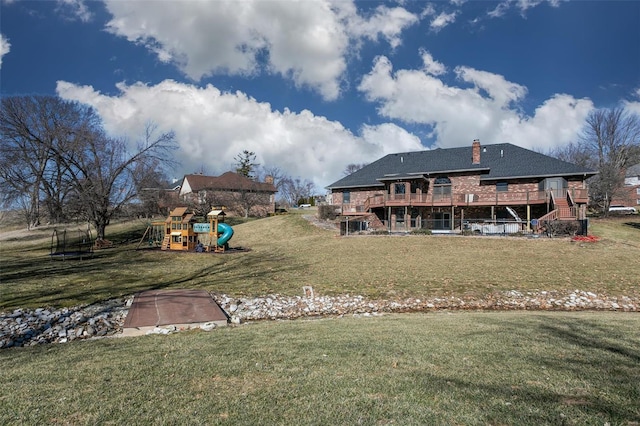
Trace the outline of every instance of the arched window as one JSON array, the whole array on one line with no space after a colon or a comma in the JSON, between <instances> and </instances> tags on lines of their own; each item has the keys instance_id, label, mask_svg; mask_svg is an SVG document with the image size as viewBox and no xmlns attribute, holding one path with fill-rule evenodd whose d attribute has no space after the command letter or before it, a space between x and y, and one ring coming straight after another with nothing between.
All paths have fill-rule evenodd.
<instances>
[{"instance_id":1,"label":"arched window","mask_svg":"<svg viewBox=\"0 0 640 426\"><path fill-rule=\"evenodd\" d=\"M451 180L447 177L438 177L434 180L434 184L433 193L434 199L450 198L451 194Z\"/></svg>"}]
</instances>

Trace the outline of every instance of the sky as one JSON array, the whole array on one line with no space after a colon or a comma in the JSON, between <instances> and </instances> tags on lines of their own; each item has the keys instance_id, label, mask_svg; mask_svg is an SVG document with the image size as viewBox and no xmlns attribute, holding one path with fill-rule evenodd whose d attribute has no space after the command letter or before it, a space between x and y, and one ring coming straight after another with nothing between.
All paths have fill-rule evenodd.
<instances>
[{"instance_id":1,"label":"sky","mask_svg":"<svg viewBox=\"0 0 640 426\"><path fill-rule=\"evenodd\" d=\"M235 158L245 150L256 152L256 164L314 182L319 191L343 177L346 165L369 163L389 153L466 146L478 138L482 144L508 143L545 153L578 140L588 114L596 108L624 108L640 115L640 1L568 1L554 0L480 1L452 0L448 1L252 0L128 0L52 0L46 1L0 0L0 95L52 95L90 105L98 112L109 135L128 138L133 148L150 122L158 126L158 131L175 131L180 164L171 172L177 180L190 173L221 174L234 168Z\"/></svg>"}]
</instances>

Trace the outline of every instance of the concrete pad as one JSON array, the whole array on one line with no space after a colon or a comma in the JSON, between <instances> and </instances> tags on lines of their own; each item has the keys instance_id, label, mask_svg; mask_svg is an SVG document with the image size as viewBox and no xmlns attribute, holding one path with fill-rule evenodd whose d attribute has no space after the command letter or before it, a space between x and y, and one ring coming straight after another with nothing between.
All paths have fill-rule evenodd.
<instances>
[{"instance_id":1,"label":"concrete pad","mask_svg":"<svg viewBox=\"0 0 640 426\"><path fill-rule=\"evenodd\" d=\"M227 325L227 316L217 303L213 299L207 291L203 290L151 290L136 294L129 310L123 326L123 336L128 336L146 334L158 327L175 327L176 330L197 328L212 323L218 326Z\"/></svg>"}]
</instances>

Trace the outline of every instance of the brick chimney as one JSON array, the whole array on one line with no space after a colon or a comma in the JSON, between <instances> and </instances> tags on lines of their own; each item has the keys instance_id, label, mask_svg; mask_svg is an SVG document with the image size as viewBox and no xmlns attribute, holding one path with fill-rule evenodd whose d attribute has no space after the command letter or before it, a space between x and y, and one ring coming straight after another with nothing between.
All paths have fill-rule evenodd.
<instances>
[{"instance_id":1,"label":"brick chimney","mask_svg":"<svg viewBox=\"0 0 640 426\"><path fill-rule=\"evenodd\" d=\"M480 164L481 151L480 142L478 139L475 139L472 144L472 164Z\"/></svg>"}]
</instances>

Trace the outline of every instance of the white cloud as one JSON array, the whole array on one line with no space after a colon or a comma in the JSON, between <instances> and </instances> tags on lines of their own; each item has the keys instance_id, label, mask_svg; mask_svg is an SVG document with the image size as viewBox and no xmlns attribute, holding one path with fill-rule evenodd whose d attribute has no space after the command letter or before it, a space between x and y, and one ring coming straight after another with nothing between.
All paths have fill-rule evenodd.
<instances>
[{"instance_id":1,"label":"white cloud","mask_svg":"<svg viewBox=\"0 0 640 426\"><path fill-rule=\"evenodd\" d=\"M637 88L632 94L632 98L633 96L636 100L629 101L627 100L623 101L623 107L627 110L639 116L640 116L640 88Z\"/></svg>"},{"instance_id":2,"label":"white cloud","mask_svg":"<svg viewBox=\"0 0 640 426\"><path fill-rule=\"evenodd\" d=\"M2 59L5 55L9 53L11 45L6 37L1 34L0 35L0 69L2 65Z\"/></svg>"},{"instance_id":3,"label":"white cloud","mask_svg":"<svg viewBox=\"0 0 640 426\"><path fill-rule=\"evenodd\" d=\"M515 1L511 0L505 0L497 5L494 9L488 12L487 15L492 18L498 18L504 16L511 7L515 7L519 11L521 16L526 17L526 10L536 7L541 4L544 3L548 4L553 7L559 7L561 0L519 0Z\"/></svg>"},{"instance_id":4,"label":"white cloud","mask_svg":"<svg viewBox=\"0 0 640 426\"><path fill-rule=\"evenodd\" d=\"M442 12L430 22L430 29L435 32L438 32L445 27L450 24L454 22L458 12L454 12L448 13Z\"/></svg>"},{"instance_id":5,"label":"white cloud","mask_svg":"<svg viewBox=\"0 0 640 426\"><path fill-rule=\"evenodd\" d=\"M84 0L57 0L58 4L57 11L64 13L68 10L72 15L68 18L74 19L78 19L84 23L89 22L93 18L93 14L91 13Z\"/></svg>"},{"instance_id":6,"label":"white cloud","mask_svg":"<svg viewBox=\"0 0 640 426\"><path fill-rule=\"evenodd\" d=\"M436 12L435 8L434 7L431 3L428 3L423 10L420 15L420 18L424 18L425 17L434 15Z\"/></svg>"},{"instance_id":7,"label":"white cloud","mask_svg":"<svg viewBox=\"0 0 640 426\"><path fill-rule=\"evenodd\" d=\"M432 55L424 49L420 49L420 54L422 58L424 66L423 68L426 73L436 76L441 75L447 72L446 66L443 64L433 59Z\"/></svg>"},{"instance_id":8,"label":"white cloud","mask_svg":"<svg viewBox=\"0 0 640 426\"><path fill-rule=\"evenodd\" d=\"M478 137L485 143L509 142L523 147L544 150L574 141L579 133L586 117L593 108L593 103L587 99L576 99L569 95L557 94L543 102L531 116L522 113L517 106L523 100L527 92L524 86L507 81L503 76L462 66L453 69L462 86L448 85L427 70L399 70L394 72L391 61L385 57L379 57L375 61L371 72L364 77L359 88L368 100L379 104L379 115L406 122L430 125L437 146L444 147L465 146ZM422 51L423 59L428 53Z\"/></svg>"},{"instance_id":9,"label":"white cloud","mask_svg":"<svg viewBox=\"0 0 640 426\"><path fill-rule=\"evenodd\" d=\"M380 34L385 38L392 48L400 46L402 42L400 35L404 29L419 22L419 17L403 8L399 7L391 8L384 6L378 6L372 15L366 19L358 15L353 4L353 8L350 8L347 20L347 27L350 34L355 37L365 37L375 41Z\"/></svg>"},{"instance_id":10,"label":"white cloud","mask_svg":"<svg viewBox=\"0 0 640 426\"><path fill-rule=\"evenodd\" d=\"M492 18L498 18L504 16L510 7L510 3L508 2L503 2L498 4L495 8L487 13L488 16Z\"/></svg>"},{"instance_id":11,"label":"white cloud","mask_svg":"<svg viewBox=\"0 0 640 426\"><path fill-rule=\"evenodd\" d=\"M527 89L523 86L513 83L507 81L503 76L489 72L476 70L472 68L461 66L455 67L455 72L460 80L468 83L472 83L481 94L486 93L489 98L495 101L495 104L501 108L507 108L513 102L517 101L526 95Z\"/></svg>"},{"instance_id":12,"label":"white cloud","mask_svg":"<svg viewBox=\"0 0 640 426\"><path fill-rule=\"evenodd\" d=\"M265 166L277 166L290 175L313 180L320 189L340 178L347 163L369 163L388 153L423 149L418 138L394 124L362 127L361 135L355 135L339 123L314 114L306 109L298 113L288 111L274 111L268 103L261 103L243 93L224 93L212 86L200 87L167 80L153 87L140 83L132 85L119 84L120 95L108 96L96 91L90 86L80 86L62 81L58 82L57 92L60 97L85 103L95 108L103 119L107 131L113 135L124 135L135 141L147 122L157 123L162 131L175 130L180 146L178 155L182 162L180 173L191 173L204 167L206 173L217 174L231 169L236 155L246 149L257 153L257 162Z\"/></svg>"},{"instance_id":13,"label":"white cloud","mask_svg":"<svg viewBox=\"0 0 640 426\"><path fill-rule=\"evenodd\" d=\"M340 0L273 1L245 0L239 2L235 0L172 2L154 2L106 0L105 4L112 17L106 28L114 34L125 37L132 42L140 43L157 54L161 61L174 63L184 74L195 81L212 74L253 75L264 71L292 79L297 86L315 89L325 100L334 100L340 96L341 80L346 69L346 59L352 38L365 37L375 39L381 34L394 48L401 43L400 32L417 21L416 17L402 8L378 7L368 19L360 17L354 3Z\"/></svg>"}]
</instances>

